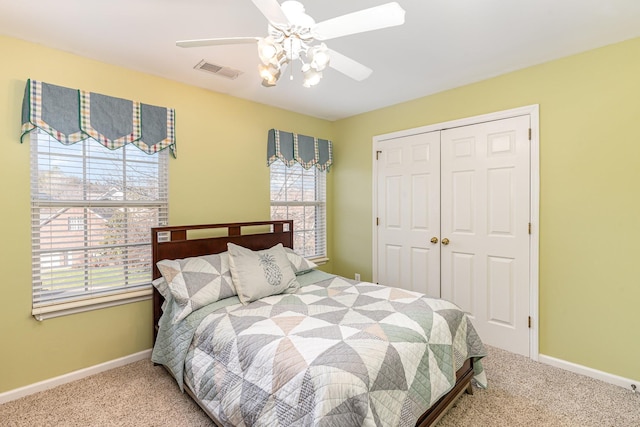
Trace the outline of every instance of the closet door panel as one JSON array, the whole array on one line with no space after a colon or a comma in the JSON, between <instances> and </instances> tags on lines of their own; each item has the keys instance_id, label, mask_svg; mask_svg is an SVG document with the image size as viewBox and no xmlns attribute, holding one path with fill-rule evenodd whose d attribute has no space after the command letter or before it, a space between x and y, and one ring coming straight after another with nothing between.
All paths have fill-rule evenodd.
<instances>
[{"instance_id":1,"label":"closet door panel","mask_svg":"<svg viewBox=\"0 0 640 427\"><path fill-rule=\"evenodd\" d=\"M441 277L442 297L459 305L471 318L481 337L486 343L524 355L529 355L529 335L528 326L529 304L529 236L528 232L529 214L529 116L513 118L450 129L442 131L441 194L441 236L449 242L441 248L442 273Z\"/></svg>"},{"instance_id":2,"label":"closet door panel","mask_svg":"<svg viewBox=\"0 0 640 427\"><path fill-rule=\"evenodd\" d=\"M431 297L440 297L440 244L430 242L433 237L439 238L440 216L439 198L440 180L440 139L439 132L435 132L398 138L381 143L381 151L378 156L377 195L378 206L377 211L377 279L379 283L424 293Z\"/></svg>"}]
</instances>

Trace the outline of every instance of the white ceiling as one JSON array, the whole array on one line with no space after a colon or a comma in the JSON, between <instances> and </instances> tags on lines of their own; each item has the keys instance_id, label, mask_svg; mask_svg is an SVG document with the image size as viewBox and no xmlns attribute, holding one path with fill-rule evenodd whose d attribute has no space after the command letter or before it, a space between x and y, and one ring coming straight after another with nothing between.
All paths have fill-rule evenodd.
<instances>
[{"instance_id":1,"label":"white ceiling","mask_svg":"<svg viewBox=\"0 0 640 427\"><path fill-rule=\"evenodd\" d=\"M363 82L357 82L329 68L319 86L305 89L295 67L292 82L285 76L272 88L263 87L257 73L258 57L255 45L218 46L186 49L174 46L176 40L224 37L267 36L266 20L250 0L0 0L0 34L15 37L102 61L231 95L325 119L335 120L435 93L590 49L640 36L640 0L396 0L406 11L406 23L401 26L334 39L326 42L329 47L373 69L373 75ZM306 6L306 12L318 22L347 13L383 4L390 0L299 0ZM230 80L192 68L203 59L218 65L228 66L244 72L238 79Z\"/></svg>"}]
</instances>

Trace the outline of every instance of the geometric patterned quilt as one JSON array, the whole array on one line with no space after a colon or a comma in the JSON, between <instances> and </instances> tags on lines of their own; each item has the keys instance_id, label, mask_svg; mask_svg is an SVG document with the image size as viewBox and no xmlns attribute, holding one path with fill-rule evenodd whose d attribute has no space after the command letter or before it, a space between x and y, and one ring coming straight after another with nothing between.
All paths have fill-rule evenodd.
<instances>
[{"instance_id":1,"label":"geometric patterned quilt","mask_svg":"<svg viewBox=\"0 0 640 427\"><path fill-rule=\"evenodd\" d=\"M404 290L336 277L302 287L297 293L269 296L245 306L237 304L222 308L208 315L198 326L185 361L185 377L198 398L223 426L415 426L417 418L454 386L456 371L467 358L487 355L483 345L465 314L451 303ZM482 386L487 386L480 359L474 365L476 381Z\"/></svg>"}]
</instances>

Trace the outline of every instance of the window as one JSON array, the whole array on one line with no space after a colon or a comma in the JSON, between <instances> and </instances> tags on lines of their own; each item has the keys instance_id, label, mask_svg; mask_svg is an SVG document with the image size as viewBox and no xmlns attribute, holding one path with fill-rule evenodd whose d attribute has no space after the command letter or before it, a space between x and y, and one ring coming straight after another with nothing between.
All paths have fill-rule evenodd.
<instances>
[{"instance_id":1,"label":"window","mask_svg":"<svg viewBox=\"0 0 640 427\"><path fill-rule=\"evenodd\" d=\"M84 219L81 217L69 217L68 220L68 230L71 231L83 231L84 229Z\"/></svg>"},{"instance_id":2,"label":"window","mask_svg":"<svg viewBox=\"0 0 640 427\"><path fill-rule=\"evenodd\" d=\"M33 314L39 319L105 306L148 298L151 288L151 260L150 227L167 224L168 202L167 150L150 156L131 144L116 150L109 150L92 139L65 146L42 131L32 132L31 141L32 265L33 271Z\"/></svg>"},{"instance_id":3,"label":"window","mask_svg":"<svg viewBox=\"0 0 640 427\"><path fill-rule=\"evenodd\" d=\"M288 167L281 161L276 161L270 165L271 220L289 219L294 221L294 249L303 256L310 258L326 258L326 173L321 171L314 167L306 170L298 163Z\"/></svg>"}]
</instances>

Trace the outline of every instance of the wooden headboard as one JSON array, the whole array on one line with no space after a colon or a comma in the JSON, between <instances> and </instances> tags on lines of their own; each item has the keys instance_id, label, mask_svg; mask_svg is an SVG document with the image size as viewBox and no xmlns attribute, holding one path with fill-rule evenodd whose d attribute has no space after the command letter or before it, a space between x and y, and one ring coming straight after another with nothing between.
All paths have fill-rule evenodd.
<instances>
[{"instance_id":1,"label":"wooden headboard","mask_svg":"<svg viewBox=\"0 0 640 427\"><path fill-rule=\"evenodd\" d=\"M156 264L159 260L170 259L178 259L220 253L226 251L229 242L254 250L266 249L281 243L286 247L293 248L293 220L278 220L276 221L267 221L219 224L156 227L151 229L152 255L152 276L154 280L161 276ZM163 298L154 287L153 292L153 309L154 341L157 333L157 327L162 311Z\"/></svg>"}]
</instances>

